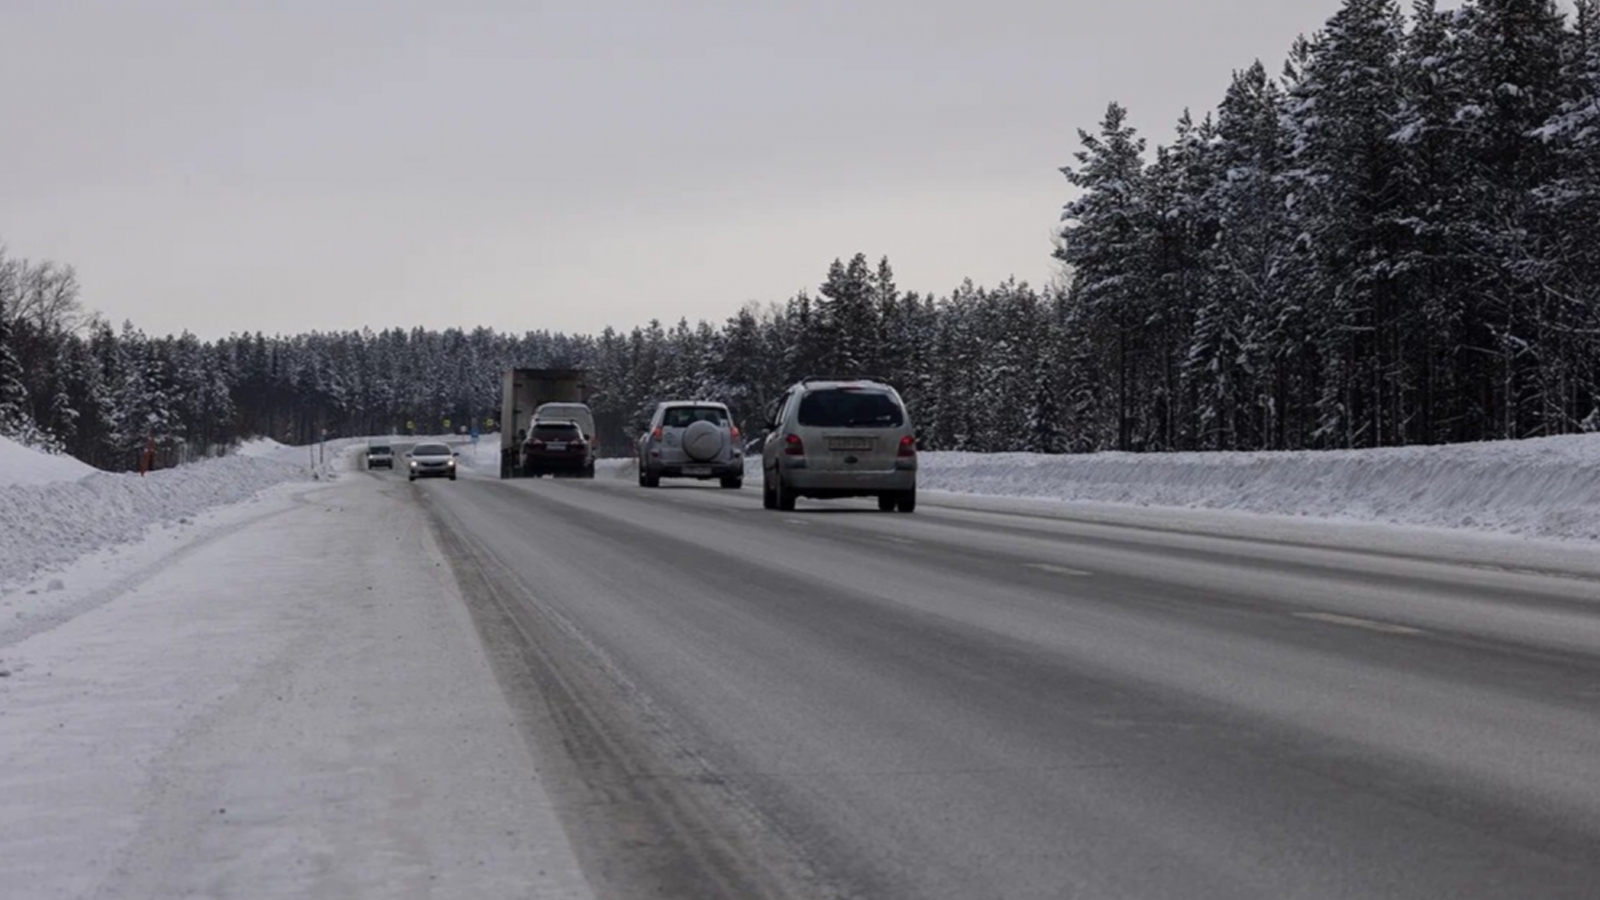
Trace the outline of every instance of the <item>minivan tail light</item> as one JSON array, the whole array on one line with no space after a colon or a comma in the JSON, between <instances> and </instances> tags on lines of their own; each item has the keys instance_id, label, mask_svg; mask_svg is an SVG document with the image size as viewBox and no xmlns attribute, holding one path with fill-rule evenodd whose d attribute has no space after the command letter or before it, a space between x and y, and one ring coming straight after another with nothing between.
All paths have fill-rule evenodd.
<instances>
[{"instance_id":1,"label":"minivan tail light","mask_svg":"<svg viewBox=\"0 0 1600 900\"><path fill-rule=\"evenodd\" d=\"M784 447L783 454L789 456L805 456L805 451L803 441L798 435L792 434L788 434L784 439Z\"/></svg>"},{"instance_id":2,"label":"minivan tail light","mask_svg":"<svg viewBox=\"0 0 1600 900\"><path fill-rule=\"evenodd\" d=\"M902 438L899 445L898 453L898 457L903 458L916 457L916 448L915 437L908 435Z\"/></svg>"}]
</instances>

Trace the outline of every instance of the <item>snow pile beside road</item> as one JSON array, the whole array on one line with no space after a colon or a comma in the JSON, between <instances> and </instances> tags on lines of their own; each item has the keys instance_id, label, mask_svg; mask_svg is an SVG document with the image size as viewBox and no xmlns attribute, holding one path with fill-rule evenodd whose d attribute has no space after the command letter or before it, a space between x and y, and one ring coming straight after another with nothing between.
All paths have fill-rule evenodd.
<instances>
[{"instance_id":1,"label":"snow pile beside road","mask_svg":"<svg viewBox=\"0 0 1600 900\"><path fill-rule=\"evenodd\" d=\"M1600 434L1501 442L1356 451L1141 454L1109 453L1080 456L1022 454L922 453L920 485L923 489L967 494L1219 510L1490 531L1540 538L1600 540Z\"/></svg>"},{"instance_id":2,"label":"snow pile beside road","mask_svg":"<svg viewBox=\"0 0 1600 900\"><path fill-rule=\"evenodd\" d=\"M98 470L69 456L48 454L25 446L0 436L0 489L13 485L38 485L77 480Z\"/></svg>"},{"instance_id":3,"label":"snow pile beside road","mask_svg":"<svg viewBox=\"0 0 1600 900\"><path fill-rule=\"evenodd\" d=\"M95 472L77 480L40 484L0 484L0 588L65 564L101 548L141 539L151 526L183 520L213 508L247 499L266 488L311 477L309 459L297 463L275 458L233 456L157 471L145 476Z\"/></svg>"}]
</instances>

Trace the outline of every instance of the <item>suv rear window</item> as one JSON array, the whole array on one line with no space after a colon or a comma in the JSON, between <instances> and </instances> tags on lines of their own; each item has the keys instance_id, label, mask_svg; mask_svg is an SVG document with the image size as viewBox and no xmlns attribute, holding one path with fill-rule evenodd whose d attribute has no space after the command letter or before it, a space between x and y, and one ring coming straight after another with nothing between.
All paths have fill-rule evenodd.
<instances>
[{"instance_id":1,"label":"suv rear window","mask_svg":"<svg viewBox=\"0 0 1600 900\"><path fill-rule=\"evenodd\" d=\"M531 437L543 440L549 439L564 440L575 440L582 435L577 424L564 423L558 424L538 424L533 430Z\"/></svg>"},{"instance_id":2,"label":"suv rear window","mask_svg":"<svg viewBox=\"0 0 1600 900\"><path fill-rule=\"evenodd\" d=\"M818 390L808 393L802 398L798 413L799 422L802 426L832 428L885 428L898 427L904 424L904 415L899 403L889 394L882 391L844 388Z\"/></svg>"},{"instance_id":3,"label":"suv rear window","mask_svg":"<svg viewBox=\"0 0 1600 900\"><path fill-rule=\"evenodd\" d=\"M717 407L671 407L664 411L663 427L684 428L698 421L708 421L719 425L726 424L728 416L725 410Z\"/></svg>"}]
</instances>

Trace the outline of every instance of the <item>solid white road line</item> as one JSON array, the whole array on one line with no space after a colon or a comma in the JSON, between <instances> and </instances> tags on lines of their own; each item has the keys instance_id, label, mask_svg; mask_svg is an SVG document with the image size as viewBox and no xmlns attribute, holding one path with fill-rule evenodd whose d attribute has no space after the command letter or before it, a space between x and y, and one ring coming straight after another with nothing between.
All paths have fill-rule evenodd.
<instances>
[{"instance_id":1,"label":"solid white road line","mask_svg":"<svg viewBox=\"0 0 1600 900\"><path fill-rule=\"evenodd\" d=\"M1292 614L1298 618L1364 629L1389 634L1410 635L1421 634L1423 630L1400 625L1330 613L1307 612Z\"/></svg>"}]
</instances>

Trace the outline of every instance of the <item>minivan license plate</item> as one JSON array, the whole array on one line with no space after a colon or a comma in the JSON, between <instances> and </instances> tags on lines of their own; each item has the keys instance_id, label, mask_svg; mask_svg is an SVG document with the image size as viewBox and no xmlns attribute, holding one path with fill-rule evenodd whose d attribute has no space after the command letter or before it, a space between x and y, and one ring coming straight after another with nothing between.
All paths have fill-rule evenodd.
<instances>
[{"instance_id":1,"label":"minivan license plate","mask_svg":"<svg viewBox=\"0 0 1600 900\"><path fill-rule=\"evenodd\" d=\"M874 445L874 440L870 438L839 437L828 439L828 446L831 451L870 451Z\"/></svg>"}]
</instances>

